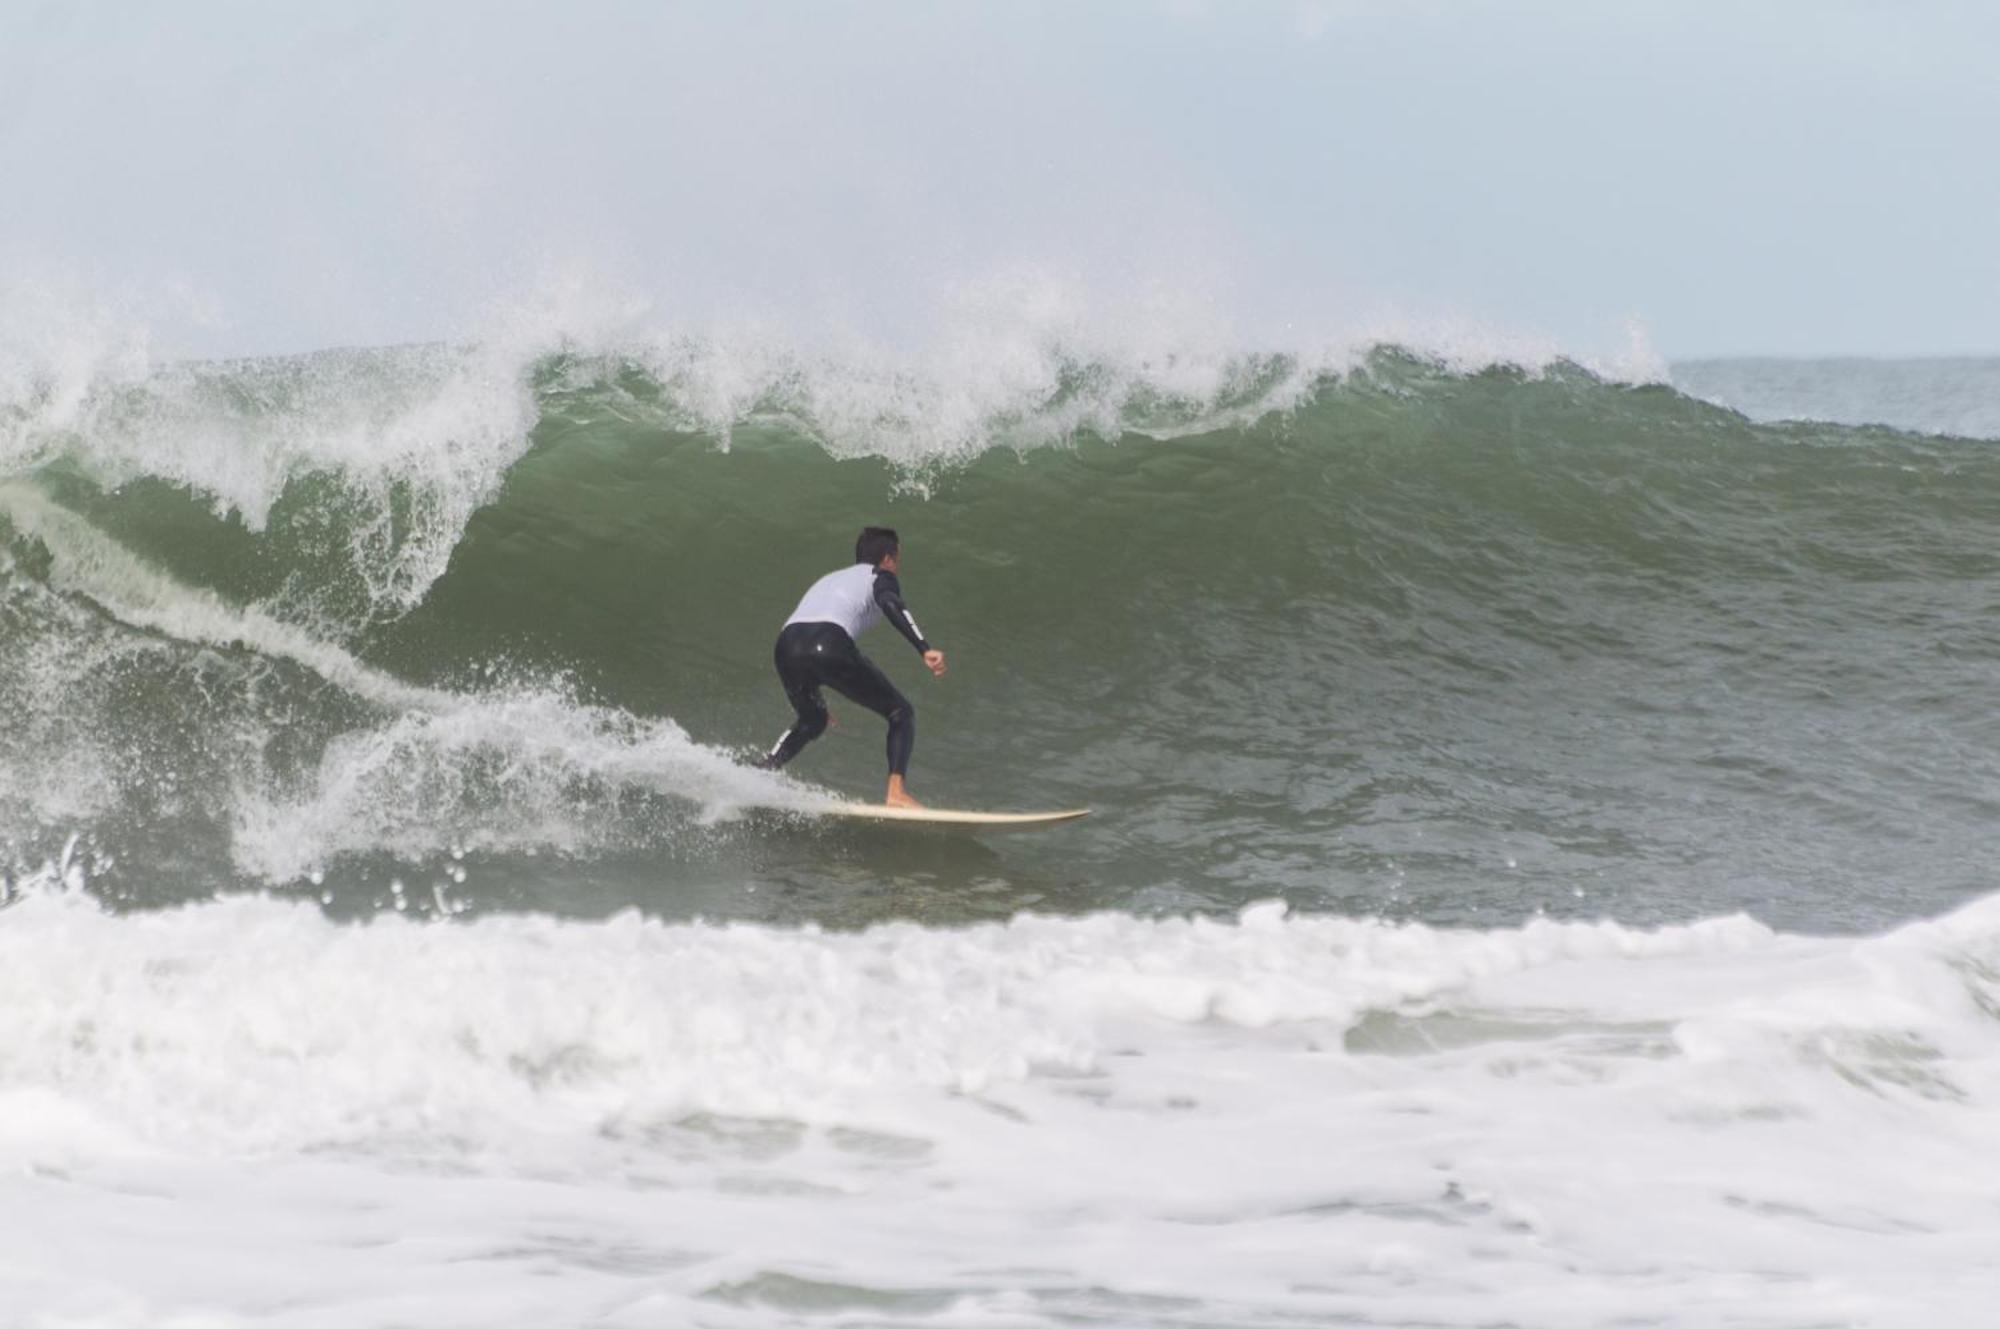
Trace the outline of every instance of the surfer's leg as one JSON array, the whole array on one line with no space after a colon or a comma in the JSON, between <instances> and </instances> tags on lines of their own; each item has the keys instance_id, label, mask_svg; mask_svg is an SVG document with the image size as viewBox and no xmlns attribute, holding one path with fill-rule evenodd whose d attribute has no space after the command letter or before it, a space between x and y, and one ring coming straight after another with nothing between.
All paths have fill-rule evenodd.
<instances>
[{"instance_id":1,"label":"surfer's leg","mask_svg":"<svg viewBox=\"0 0 2000 1329\"><path fill-rule=\"evenodd\" d=\"M824 673L825 684L883 717L889 722L886 749L890 776L898 781L906 774L914 744L914 707L881 670L854 647L834 657Z\"/></svg>"},{"instance_id":2,"label":"surfer's leg","mask_svg":"<svg viewBox=\"0 0 2000 1329\"><path fill-rule=\"evenodd\" d=\"M758 763L761 768L775 770L784 766L828 727L828 713L819 690L819 671L814 665L824 658L824 644L809 640L812 634L795 632L788 628L779 638L774 653L774 662L788 699L796 710L796 721L767 756Z\"/></svg>"},{"instance_id":3,"label":"surfer's leg","mask_svg":"<svg viewBox=\"0 0 2000 1329\"><path fill-rule=\"evenodd\" d=\"M827 727L828 713L816 690L811 690L792 699L799 717L794 725L782 736L776 746L757 764L762 769L777 770L789 762L812 741L821 735Z\"/></svg>"}]
</instances>

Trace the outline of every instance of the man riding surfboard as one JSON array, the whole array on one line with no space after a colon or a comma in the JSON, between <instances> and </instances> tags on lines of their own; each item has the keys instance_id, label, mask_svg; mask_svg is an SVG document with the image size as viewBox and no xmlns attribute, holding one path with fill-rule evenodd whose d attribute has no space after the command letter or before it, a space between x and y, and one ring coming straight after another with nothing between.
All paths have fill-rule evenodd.
<instances>
[{"instance_id":1,"label":"man riding surfboard","mask_svg":"<svg viewBox=\"0 0 2000 1329\"><path fill-rule=\"evenodd\" d=\"M881 715L888 721L887 748L889 772L884 803L894 807L920 807L905 789L905 778L914 740L914 708L877 665L860 652L855 639L885 617L918 652L935 677L946 673L945 655L927 642L902 598L899 580L900 544L894 529L868 526L857 537L854 564L820 578L805 593L778 636L773 659L787 697L797 713L796 721L759 765L773 771L785 765L828 727L830 716L820 691L826 686Z\"/></svg>"}]
</instances>

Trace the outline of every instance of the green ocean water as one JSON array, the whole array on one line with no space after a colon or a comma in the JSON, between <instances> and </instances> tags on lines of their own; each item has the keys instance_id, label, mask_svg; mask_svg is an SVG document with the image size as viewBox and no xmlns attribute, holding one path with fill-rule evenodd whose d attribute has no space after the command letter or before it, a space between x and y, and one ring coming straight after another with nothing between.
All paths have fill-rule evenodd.
<instances>
[{"instance_id":1,"label":"green ocean water","mask_svg":"<svg viewBox=\"0 0 2000 1329\"><path fill-rule=\"evenodd\" d=\"M872 380L847 394L779 374L717 406L690 380L637 357L561 355L477 371L442 347L175 368L62 409L27 397L5 419L0 568L0 843L15 874L68 853L119 908L246 890L319 897L334 914L511 910L853 923L898 916L945 922L1036 911L1215 912L1278 896L1302 910L1492 925L1543 912L1645 924L1745 909L1778 927L1855 931L1941 910L1991 887L1990 832L2000 801L1992 680L2000 659L2000 454L1990 442L1831 424L1760 423L1661 386L1607 383L1578 368L1461 370L1388 349L1339 374L1247 356L1203 392L1077 363L1045 390L933 424L922 387ZM1094 808L1079 827L988 842L846 828L742 809L779 784L736 768L789 721L770 663L771 639L806 583L845 562L859 525L902 531L907 596L953 668L938 682L886 631L864 642L918 704L915 792L939 806ZM844 796L873 796L882 772L880 721L835 701L840 724L791 773Z\"/></svg>"}]
</instances>

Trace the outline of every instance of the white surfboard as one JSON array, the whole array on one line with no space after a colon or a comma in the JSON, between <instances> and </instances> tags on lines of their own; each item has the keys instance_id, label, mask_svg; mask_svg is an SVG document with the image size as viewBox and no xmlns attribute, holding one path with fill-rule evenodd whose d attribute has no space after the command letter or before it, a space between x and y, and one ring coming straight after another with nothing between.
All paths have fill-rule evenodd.
<instances>
[{"instance_id":1,"label":"white surfboard","mask_svg":"<svg viewBox=\"0 0 2000 1329\"><path fill-rule=\"evenodd\" d=\"M1023 813L1005 813L947 809L891 807L883 804L835 803L811 810L817 815L850 820L889 823L908 823L938 827L985 831L1038 828L1075 820L1088 815L1089 809Z\"/></svg>"}]
</instances>

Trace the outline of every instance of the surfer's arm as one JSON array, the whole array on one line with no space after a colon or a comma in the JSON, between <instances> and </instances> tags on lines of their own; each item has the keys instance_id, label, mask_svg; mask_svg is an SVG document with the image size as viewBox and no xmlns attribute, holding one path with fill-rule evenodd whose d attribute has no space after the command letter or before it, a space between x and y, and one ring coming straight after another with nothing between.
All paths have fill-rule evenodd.
<instances>
[{"instance_id":1,"label":"surfer's arm","mask_svg":"<svg viewBox=\"0 0 2000 1329\"><path fill-rule=\"evenodd\" d=\"M921 654L929 654L933 649L924 637L900 594L900 585L895 573L877 569L873 584L873 597L884 618Z\"/></svg>"}]
</instances>

